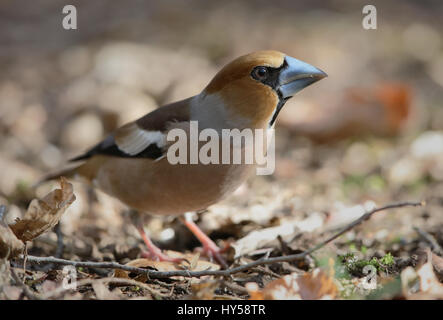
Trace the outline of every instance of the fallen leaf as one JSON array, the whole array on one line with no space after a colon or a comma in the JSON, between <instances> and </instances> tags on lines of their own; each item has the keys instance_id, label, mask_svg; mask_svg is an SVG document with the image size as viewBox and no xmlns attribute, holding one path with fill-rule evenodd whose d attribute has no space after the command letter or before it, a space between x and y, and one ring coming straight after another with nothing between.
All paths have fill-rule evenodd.
<instances>
[{"instance_id":1,"label":"fallen leaf","mask_svg":"<svg viewBox=\"0 0 443 320\"><path fill-rule=\"evenodd\" d=\"M18 255L22 252L24 247L24 243L18 239L9 227L3 220L3 212L0 212L0 260L5 258L9 259L14 257ZM0 205L0 211L4 211L5 207Z\"/></svg>"},{"instance_id":2,"label":"fallen leaf","mask_svg":"<svg viewBox=\"0 0 443 320\"><path fill-rule=\"evenodd\" d=\"M211 280L210 281L206 281L198 283L192 283L191 288L193 295L189 298L193 299L200 300L213 300L214 298L215 290L219 288L221 284L217 281Z\"/></svg>"},{"instance_id":3,"label":"fallen leaf","mask_svg":"<svg viewBox=\"0 0 443 320\"><path fill-rule=\"evenodd\" d=\"M257 283L249 283L245 286L250 295L250 300L308 300L331 299L335 298L338 294L338 290L334 282L333 278L328 275L319 269L315 269L312 273L298 274L294 273L273 281L266 285L265 289L259 290Z\"/></svg>"},{"instance_id":4,"label":"fallen leaf","mask_svg":"<svg viewBox=\"0 0 443 320\"><path fill-rule=\"evenodd\" d=\"M402 287L403 294L406 298L407 297L418 291L419 287L418 278L418 276L416 272L413 267L409 266L408 266L401 272L400 276Z\"/></svg>"},{"instance_id":5,"label":"fallen leaf","mask_svg":"<svg viewBox=\"0 0 443 320\"><path fill-rule=\"evenodd\" d=\"M41 289L40 287L41 293L48 293L52 291L57 289L57 283L55 281L49 280L45 280L41 285Z\"/></svg>"},{"instance_id":6,"label":"fallen leaf","mask_svg":"<svg viewBox=\"0 0 443 320\"><path fill-rule=\"evenodd\" d=\"M264 248L274 241L280 236L285 241L289 241L294 238L295 235L300 232L311 232L321 227L324 223L324 219L322 215L318 213L313 213L306 219L299 221L290 221L284 222L279 226L261 229L262 230L253 231L244 237L234 242L230 247L234 248L235 254L234 258L237 258L246 254L252 253L258 249Z\"/></svg>"},{"instance_id":7,"label":"fallen leaf","mask_svg":"<svg viewBox=\"0 0 443 320\"><path fill-rule=\"evenodd\" d=\"M4 295L6 299L11 300L18 300L22 294L23 293L23 289L16 286L5 285L2 289Z\"/></svg>"},{"instance_id":8,"label":"fallen leaf","mask_svg":"<svg viewBox=\"0 0 443 320\"><path fill-rule=\"evenodd\" d=\"M420 281L420 287L421 291L438 297L443 298L443 284L439 282L438 278L434 272L432 261L432 253L428 248L428 261L416 271Z\"/></svg>"},{"instance_id":9,"label":"fallen leaf","mask_svg":"<svg viewBox=\"0 0 443 320\"><path fill-rule=\"evenodd\" d=\"M346 225L362 216L367 212L373 210L376 206L375 202L371 201L367 201L362 204L349 207L344 205L343 203L339 202L334 203L334 207L329 216L326 225L327 229L332 229L339 228Z\"/></svg>"},{"instance_id":10,"label":"fallen leaf","mask_svg":"<svg viewBox=\"0 0 443 320\"><path fill-rule=\"evenodd\" d=\"M102 281L98 280L99 281L93 281L91 285L96 295L97 299L102 300L112 300L121 299L121 296L115 292L114 291L110 291L107 287Z\"/></svg>"},{"instance_id":11,"label":"fallen leaf","mask_svg":"<svg viewBox=\"0 0 443 320\"><path fill-rule=\"evenodd\" d=\"M340 96L328 97L315 101L303 101L299 102L298 108L289 108L284 110L279 125L284 127L296 134L305 136L312 140L324 143L333 142L355 136L360 136L369 134L382 136L399 134L410 124L414 108L412 103L413 95L411 88L407 84L401 83L384 83L371 87L359 87L347 88Z\"/></svg>"},{"instance_id":12,"label":"fallen leaf","mask_svg":"<svg viewBox=\"0 0 443 320\"><path fill-rule=\"evenodd\" d=\"M432 254L432 264L435 270L440 277L443 277L443 258L433 253Z\"/></svg>"},{"instance_id":13,"label":"fallen leaf","mask_svg":"<svg viewBox=\"0 0 443 320\"><path fill-rule=\"evenodd\" d=\"M75 199L72 185L62 176L60 180L61 189L57 189L49 193L42 199L33 199L30 204L27 211L22 219L18 219L14 224L10 224L9 226L16 236L16 237L24 242L32 240L55 226L59 221L63 213Z\"/></svg>"},{"instance_id":14,"label":"fallen leaf","mask_svg":"<svg viewBox=\"0 0 443 320\"><path fill-rule=\"evenodd\" d=\"M432 299L443 299L443 284L438 279L434 269L438 272L439 263L441 263L441 258L433 254L428 247L427 252L428 261L417 270L415 270L411 267L404 269L401 274L401 278L404 296L408 299L423 299L427 300Z\"/></svg>"},{"instance_id":15,"label":"fallen leaf","mask_svg":"<svg viewBox=\"0 0 443 320\"><path fill-rule=\"evenodd\" d=\"M296 232L295 226L287 224L281 226L266 228L259 230L250 232L249 234L242 238L234 242L231 246L235 250L235 254L234 259L244 255L252 252L257 249L262 248L268 245L273 241L277 239L278 235L282 237L282 239L287 239L295 236Z\"/></svg>"},{"instance_id":16,"label":"fallen leaf","mask_svg":"<svg viewBox=\"0 0 443 320\"><path fill-rule=\"evenodd\" d=\"M197 253L197 254L193 256L192 260L190 262L190 270L195 270L196 266L197 267L200 256L200 253Z\"/></svg>"},{"instance_id":17,"label":"fallen leaf","mask_svg":"<svg viewBox=\"0 0 443 320\"><path fill-rule=\"evenodd\" d=\"M195 257L200 257L199 253L191 253L185 254L178 252L168 250L164 252L169 256L173 258L179 258L186 259L181 262L177 263L166 261L156 261L144 258L136 259L129 262L125 265L141 268L147 268L159 271L169 271L190 270L194 271L215 270L220 270L220 265L201 259ZM127 271L119 269L116 269L114 275L115 277L124 278L130 278L130 273ZM138 281L145 282L148 280L146 274L139 274L134 279ZM170 277L173 279L180 279L184 277ZM190 268L192 264L193 268ZM191 264L188 262L189 260Z\"/></svg>"}]
</instances>

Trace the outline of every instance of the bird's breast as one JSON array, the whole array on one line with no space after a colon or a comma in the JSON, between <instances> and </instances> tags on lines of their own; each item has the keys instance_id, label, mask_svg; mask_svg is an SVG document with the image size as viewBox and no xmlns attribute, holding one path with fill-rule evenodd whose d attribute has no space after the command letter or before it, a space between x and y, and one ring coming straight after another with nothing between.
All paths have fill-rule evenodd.
<instances>
[{"instance_id":1,"label":"bird's breast","mask_svg":"<svg viewBox=\"0 0 443 320\"><path fill-rule=\"evenodd\" d=\"M191 211L202 210L217 202L232 192L247 178L253 169L254 165L234 164L171 164L166 157L156 161L144 159L135 159L106 157L102 162L93 183L99 188L110 195L117 198L130 207L145 212L153 214L176 215Z\"/></svg>"}]
</instances>

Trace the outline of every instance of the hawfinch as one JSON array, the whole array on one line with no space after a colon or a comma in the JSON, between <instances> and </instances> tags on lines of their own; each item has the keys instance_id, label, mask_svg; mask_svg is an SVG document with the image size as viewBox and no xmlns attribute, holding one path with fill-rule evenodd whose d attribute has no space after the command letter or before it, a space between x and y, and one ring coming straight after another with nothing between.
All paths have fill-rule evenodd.
<instances>
[{"instance_id":1,"label":"hawfinch","mask_svg":"<svg viewBox=\"0 0 443 320\"><path fill-rule=\"evenodd\" d=\"M168 132L177 128L189 132L190 122L195 121L198 125L198 130L213 129L218 132L224 129L258 129L267 130L273 127L277 116L287 100L302 89L327 76L324 72L306 63L276 51L259 51L239 57L220 70L201 93L189 98L163 106L140 118L117 129L103 140L84 154L71 160L82 161L76 168L64 171L50 177L79 175L96 187L121 201L136 212L159 215L181 215L185 213L205 209L234 191L249 175L254 164L200 164L171 164L166 155L171 144L167 139ZM194 222L188 219L182 219L186 225L201 242L206 253L225 265L217 245L200 230ZM138 218L133 220L149 251L143 254L156 259L174 261L153 244L144 231L142 222Z\"/></svg>"}]
</instances>

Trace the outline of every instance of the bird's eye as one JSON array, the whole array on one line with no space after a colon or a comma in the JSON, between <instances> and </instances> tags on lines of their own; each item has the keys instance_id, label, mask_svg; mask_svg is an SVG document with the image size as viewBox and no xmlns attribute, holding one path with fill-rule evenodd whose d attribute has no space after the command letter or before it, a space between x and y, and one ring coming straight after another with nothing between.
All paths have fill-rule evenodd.
<instances>
[{"instance_id":1,"label":"bird's eye","mask_svg":"<svg viewBox=\"0 0 443 320\"><path fill-rule=\"evenodd\" d=\"M255 79L259 80L263 80L267 78L268 74L268 70L266 67L260 66L253 69L252 75Z\"/></svg>"}]
</instances>

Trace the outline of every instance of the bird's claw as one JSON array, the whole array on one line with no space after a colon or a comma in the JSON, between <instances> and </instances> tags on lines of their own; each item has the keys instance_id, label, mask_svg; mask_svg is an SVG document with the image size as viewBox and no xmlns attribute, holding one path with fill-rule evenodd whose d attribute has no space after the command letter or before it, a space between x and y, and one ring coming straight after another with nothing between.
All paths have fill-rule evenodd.
<instances>
[{"instance_id":1,"label":"bird's claw","mask_svg":"<svg viewBox=\"0 0 443 320\"><path fill-rule=\"evenodd\" d=\"M197 249L197 250L201 252L205 255L212 261L214 260L221 264L221 265L224 269L228 269L228 265L224 258L223 258L221 254L225 252L229 247L229 245L221 250L215 243L211 242L213 243L206 243L201 247Z\"/></svg>"}]
</instances>

